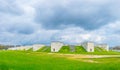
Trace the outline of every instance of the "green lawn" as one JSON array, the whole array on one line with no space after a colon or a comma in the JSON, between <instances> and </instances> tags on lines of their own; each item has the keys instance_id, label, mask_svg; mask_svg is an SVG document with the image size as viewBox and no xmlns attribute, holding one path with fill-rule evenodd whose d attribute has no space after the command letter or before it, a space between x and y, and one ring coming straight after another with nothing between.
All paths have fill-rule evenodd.
<instances>
[{"instance_id":1,"label":"green lawn","mask_svg":"<svg viewBox=\"0 0 120 70\"><path fill-rule=\"evenodd\" d=\"M47 53L37 52L21 51L0 51L0 70L119 70L120 68L120 58L100 58L94 59L96 58L92 59L77 59L75 60L66 58L69 56L67 56L61 57L60 53ZM99 63L84 62L80 60L89 60L98 61Z\"/></svg>"},{"instance_id":2,"label":"green lawn","mask_svg":"<svg viewBox=\"0 0 120 70\"><path fill-rule=\"evenodd\" d=\"M110 52L104 51L102 52L83 52L75 53L77 52L71 53L69 54L84 54L97 55L120 55L120 52L108 51Z\"/></svg>"}]
</instances>

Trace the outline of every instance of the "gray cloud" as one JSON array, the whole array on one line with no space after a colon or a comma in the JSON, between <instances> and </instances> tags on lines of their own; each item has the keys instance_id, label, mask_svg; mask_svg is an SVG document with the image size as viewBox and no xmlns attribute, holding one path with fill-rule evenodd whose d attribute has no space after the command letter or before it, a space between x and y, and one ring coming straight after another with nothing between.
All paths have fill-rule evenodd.
<instances>
[{"instance_id":1,"label":"gray cloud","mask_svg":"<svg viewBox=\"0 0 120 70\"><path fill-rule=\"evenodd\" d=\"M14 15L21 15L23 12L19 6L19 4L18 6L15 0L0 0L0 13L6 13Z\"/></svg>"},{"instance_id":2,"label":"gray cloud","mask_svg":"<svg viewBox=\"0 0 120 70\"><path fill-rule=\"evenodd\" d=\"M44 0L0 0L0 44L30 44L41 43L48 44L52 41L61 41L67 43L77 43L85 41L94 41L100 43L107 43L110 45L119 45L120 41L119 42L120 36L119 38L120 32L120 11L119 6L120 8L119 0L93 0L67 0L50 0L52 1Z\"/></svg>"},{"instance_id":3,"label":"gray cloud","mask_svg":"<svg viewBox=\"0 0 120 70\"><path fill-rule=\"evenodd\" d=\"M43 27L47 29L58 29L65 28L67 26L76 26L81 27L87 30L92 30L97 29L104 25L108 24L108 23L116 21L119 18L115 16L114 17L112 13L111 14L111 10L115 10L119 9L119 5L114 5L117 3L115 3L111 5L112 1L100 1L90 0L94 2L92 2L88 3L90 2L87 0L84 1L80 0L81 1L75 0L77 1L72 2L74 1L70 1L66 2L68 3L67 5L63 5L63 3L57 2L56 1L48 3L49 2L45 2L45 3L41 9L41 5L39 6L38 7L36 11L37 11L35 21L38 23L42 23ZM56 3L55 5L51 5L54 3ZM98 2L101 2L100 5ZM103 2L103 4L101 3ZM115 8L117 9L114 9Z\"/></svg>"},{"instance_id":4,"label":"gray cloud","mask_svg":"<svg viewBox=\"0 0 120 70\"><path fill-rule=\"evenodd\" d=\"M27 26L25 22L23 25L18 23L17 25L12 26L7 29L7 31L13 33L26 34L30 34L34 33L35 29L34 27L29 24Z\"/></svg>"}]
</instances>

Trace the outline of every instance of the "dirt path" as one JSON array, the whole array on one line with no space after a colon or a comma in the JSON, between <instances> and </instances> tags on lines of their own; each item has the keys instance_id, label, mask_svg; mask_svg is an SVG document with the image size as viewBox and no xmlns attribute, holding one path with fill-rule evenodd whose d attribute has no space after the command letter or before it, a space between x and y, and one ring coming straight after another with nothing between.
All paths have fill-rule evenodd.
<instances>
[{"instance_id":1,"label":"dirt path","mask_svg":"<svg viewBox=\"0 0 120 70\"><path fill-rule=\"evenodd\" d=\"M92 60L94 58L99 58L97 59L102 58L109 58L116 57L120 57L120 55L92 55L78 54L55 54L55 57L57 55L59 57L64 57L70 60L75 60L84 62L93 63L103 63L98 61ZM89 60L89 58L90 58L90 59Z\"/></svg>"},{"instance_id":2,"label":"dirt path","mask_svg":"<svg viewBox=\"0 0 120 70\"><path fill-rule=\"evenodd\" d=\"M73 58L77 58L75 59L80 58L101 58L114 57L120 57L120 55L92 55L80 54L63 54L53 53L49 53L51 54L56 56L56 55L60 57L64 57Z\"/></svg>"}]
</instances>

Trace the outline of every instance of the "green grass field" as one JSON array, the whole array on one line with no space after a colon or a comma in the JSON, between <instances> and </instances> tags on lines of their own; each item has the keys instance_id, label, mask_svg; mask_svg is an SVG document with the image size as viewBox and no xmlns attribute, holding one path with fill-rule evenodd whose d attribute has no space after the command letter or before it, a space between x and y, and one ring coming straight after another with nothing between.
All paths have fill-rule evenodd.
<instances>
[{"instance_id":1,"label":"green grass field","mask_svg":"<svg viewBox=\"0 0 120 70\"><path fill-rule=\"evenodd\" d=\"M89 55L87 54L69 54L53 53L38 52L22 51L0 51L0 70L120 70L120 57L115 57L103 58L81 58L82 56L87 55ZM117 56L119 56L120 54L120 53L117 53ZM89 53L90 56L92 54L90 53Z\"/></svg>"}]
</instances>

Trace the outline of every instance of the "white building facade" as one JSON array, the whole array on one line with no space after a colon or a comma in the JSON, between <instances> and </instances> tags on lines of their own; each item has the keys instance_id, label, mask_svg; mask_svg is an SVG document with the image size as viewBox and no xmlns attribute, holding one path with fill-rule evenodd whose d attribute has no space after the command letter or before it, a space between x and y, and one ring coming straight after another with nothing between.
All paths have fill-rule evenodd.
<instances>
[{"instance_id":1,"label":"white building facade","mask_svg":"<svg viewBox=\"0 0 120 70\"><path fill-rule=\"evenodd\" d=\"M16 47L16 50L28 50L32 48L32 46L19 46L21 47Z\"/></svg>"},{"instance_id":2,"label":"white building facade","mask_svg":"<svg viewBox=\"0 0 120 70\"><path fill-rule=\"evenodd\" d=\"M94 43L90 42L84 42L82 45L84 49L88 52L94 52Z\"/></svg>"},{"instance_id":3,"label":"white building facade","mask_svg":"<svg viewBox=\"0 0 120 70\"><path fill-rule=\"evenodd\" d=\"M59 52L59 51L62 47L63 46L65 45L61 42L52 42L51 45L51 52Z\"/></svg>"},{"instance_id":4,"label":"white building facade","mask_svg":"<svg viewBox=\"0 0 120 70\"><path fill-rule=\"evenodd\" d=\"M42 48L43 47L45 47L45 45L41 44L36 44L34 45L33 46L33 51L36 51Z\"/></svg>"}]
</instances>

